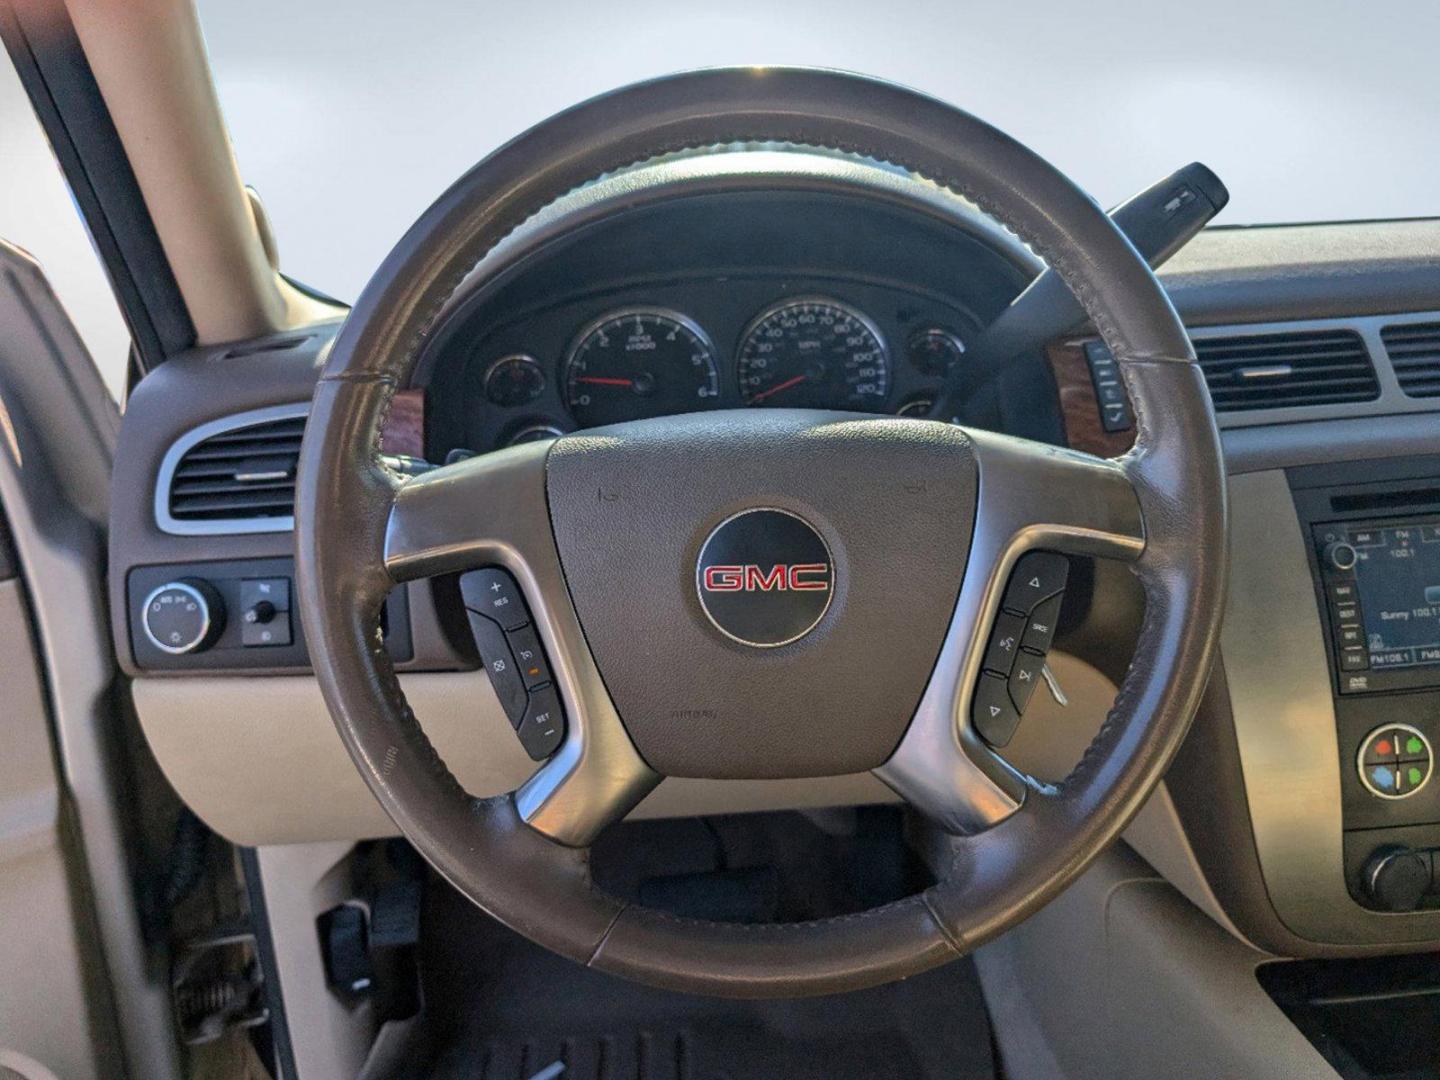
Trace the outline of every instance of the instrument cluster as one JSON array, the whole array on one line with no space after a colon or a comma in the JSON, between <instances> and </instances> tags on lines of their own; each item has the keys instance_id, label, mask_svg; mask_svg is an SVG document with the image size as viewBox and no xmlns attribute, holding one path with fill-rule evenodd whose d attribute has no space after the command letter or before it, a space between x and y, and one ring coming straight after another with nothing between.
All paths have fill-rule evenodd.
<instances>
[{"instance_id":1,"label":"instrument cluster","mask_svg":"<svg viewBox=\"0 0 1440 1080\"><path fill-rule=\"evenodd\" d=\"M610 295L568 301L522 316L468 341L464 436L457 431L446 449L476 452L577 430L650 417L721 408L782 406L925 417L945 375L963 361L975 317L951 302L883 283L835 280L712 280L652 294Z\"/></svg>"}]
</instances>

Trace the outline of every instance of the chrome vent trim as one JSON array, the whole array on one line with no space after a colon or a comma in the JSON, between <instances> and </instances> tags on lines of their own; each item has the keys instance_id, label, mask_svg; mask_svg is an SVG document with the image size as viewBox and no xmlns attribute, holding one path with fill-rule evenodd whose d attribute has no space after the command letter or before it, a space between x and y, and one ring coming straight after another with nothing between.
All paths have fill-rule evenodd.
<instances>
[{"instance_id":1,"label":"chrome vent trim","mask_svg":"<svg viewBox=\"0 0 1440 1080\"><path fill-rule=\"evenodd\" d=\"M1348 327L1197 337L1193 342L1217 412L1232 413L1263 409L1290 408L1376 401L1380 396L1380 385L1372 358L1360 333Z\"/></svg>"},{"instance_id":2,"label":"chrome vent trim","mask_svg":"<svg viewBox=\"0 0 1440 1080\"><path fill-rule=\"evenodd\" d=\"M1418 323L1394 323L1384 326L1381 331L1382 342L1401 389L1408 396L1414 398L1440 398L1440 322L1422 322Z\"/></svg>"},{"instance_id":3,"label":"chrome vent trim","mask_svg":"<svg viewBox=\"0 0 1440 1080\"><path fill-rule=\"evenodd\" d=\"M308 417L308 401L252 410L224 417L198 426L176 440L165 453L158 472L154 496L154 515L159 530L174 535L205 536L287 532L294 529L293 506L294 470L299 451L299 432L293 422ZM260 513L225 516L203 516L223 509L225 500L266 508ZM188 511L176 505L177 485L181 485L180 498L189 504ZM275 508L290 505L290 514L277 513ZM212 496L219 504L204 505L203 500Z\"/></svg>"}]
</instances>

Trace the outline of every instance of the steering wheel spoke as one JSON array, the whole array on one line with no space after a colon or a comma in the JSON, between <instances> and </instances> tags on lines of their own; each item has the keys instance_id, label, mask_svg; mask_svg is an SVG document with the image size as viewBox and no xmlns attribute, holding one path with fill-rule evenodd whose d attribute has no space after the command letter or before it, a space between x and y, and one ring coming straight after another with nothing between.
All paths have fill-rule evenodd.
<instances>
[{"instance_id":1,"label":"steering wheel spoke","mask_svg":"<svg viewBox=\"0 0 1440 1080\"><path fill-rule=\"evenodd\" d=\"M971 553L955 611L933 674L904 740L875 775L950 831L967 835L993 826L1020 808L1028 790L1025 780L991 749L972 723L972 708L989 637L1012 571L1025 552L1040 550L1134 561L1144 552L1145 534L1138 495L1122 463L984 431L971 431L979 474L979 494Z\"/></svg>"},{"instance_id":2,"label":"steering wheel spoke","mask_svg":"<svg viewBox=\"0 0 1440 1080\"><path fill-rule=\"evenodd\" d=\"M396 582L489 566L503 567L517 580L549 659L568 722L564 742L514 795L521 818L541 833L568 846L585 846L607 825L623 816L661 780L638 755L600 676L571 602L553 539L545 493L545 462L550 443L537 442L458 462L407 481L396 490L386 531L384 564Z\"/></svg>"}]
</instances>

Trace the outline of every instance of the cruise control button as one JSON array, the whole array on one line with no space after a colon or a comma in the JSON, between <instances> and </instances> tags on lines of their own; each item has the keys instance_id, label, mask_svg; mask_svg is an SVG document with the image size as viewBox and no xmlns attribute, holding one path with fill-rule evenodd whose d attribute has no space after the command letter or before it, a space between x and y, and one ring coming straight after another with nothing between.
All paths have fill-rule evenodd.
<instances>
[{"instance_id":1,"label":"cruise control button","mask_svg":"<svg viewBox=\"0 0 1440 1080\"><path fill-rule=\"evenodd\" d=\"M517 729L522 746L533 760L542 760L554 752L564 739L565 721L558 694L553 686L546 686L532 692L523 720Z\"/></svg>"},{"instance_id":2,"label":"cruise control button","mask_svg":"<svg viewBox=\"0 0 1440 1080\"><path fill-rule=\"evenodd\" d=\"M470 626L484 667L503 709L513 726L519 723L525 714L527 699L525 687L508 646L504 632L494 621L472 612L469 616Z\"/></svg>"},{"instance_id":3,"label":"cruise control button","mask_svg":"<svg viewBox=\"0 0 1440 1080\"><path fill-rule=\"evenodd\" d=\"M1064 596L1063 592L1040 604L1029 617L1021 643L1023 648L1043 654L1048 651L1053 641Z\"/></svg>"},{"instance_id":4,"label":"cruise control button","mask_svg":"<svg viewBox=\"0 0 1440 1080\"><path fill-rule=\"evenodd\" d=\"M508 643L522 679L528 690L552 681L547 661L535 630L532 626L527 626L507 634Z\"/></svg>"},{"instance_id":5,"label":"cruise control button","mask_svg":"<svg viewBox=\"0 0 1440 1080\"><path fill-rule=\"evenodd\" d=\"M1009 678L1009 694L1018 712L1024 713L1036 688L1041 680L1045 657L1022 651Z\"/></svg>"},{"instance_id":6,"label":"cruise control button","mask_svg":"<svg viewBox=\"0 0 1440 1080\"><path fill-rule=\"evenodd\" d=\"M1047 552L1030 552L1022 556L1014 570L1003 600L1003 607L1021 614L1029 614L1041 603L1063 590L1067 581L1069 565L1068 559L1063 555Z\"/></svg>"},{"instance_id":7,"label":"cruise control button","mask_svg":"<svg viewBox=\"0 0 1440 1080\"><path fill-rule=\"evenodd\" d=\"M507 630L517 629L529 622L529 614L519 588L509 573L502 569L492 567L464 573L460 579L460 586L465 605L470 610L490 617Z\"/></svg>"},{"instance_id":8,"label":"cruise control button","mask_svg":"<svg viewBox=\"0 0 1440 1080\"><path fill-rule=\"evenodd\" d=\"M1020 647L1022 636L1025 632L1026 620L1018 615L1002 612L997 617L982 665L987 670L1008 676Z\"/></svg>"},{"instance_id":9,"label":"cruise control button","mask_svg":"<svg viewBox=\"0 0 1440 1080\"><path fill-rule=\"evenodd\" d=\"M984 741L995 747L1003 747L1011 740L1021 716L1012 703L1007 686L1008 680L998 675L983 673L977 682L972 707L972 722Z\"/></svg>"}]
</instances>

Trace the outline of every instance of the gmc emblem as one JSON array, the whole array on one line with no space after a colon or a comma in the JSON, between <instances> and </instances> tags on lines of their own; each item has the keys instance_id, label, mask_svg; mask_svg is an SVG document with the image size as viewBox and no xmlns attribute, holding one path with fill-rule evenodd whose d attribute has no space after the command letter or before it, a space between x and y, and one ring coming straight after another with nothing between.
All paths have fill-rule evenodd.
<instances>
[{"instance_id":1,"label":"gmc emblem","mask_svg":"<svg viewBox=\"0 0 1440 1080\"><path fill-rule=\"evenodd\" d=\"M796 591L822 591L829 588L829 566L821 562L789 565L775 564L767 573L758 565L711 565L704 570L703 587L709 592Z\"/></svg>"},{"instance_id":2,"label":"gmc emblem","mask_svg":"<svg viewBox=\"0 0 1440 1080\"><path fill-rule=\"evenodd\" d=\"M759 648L772 648L798 641L816 627L827 611L837 587L835 563L828 547L814 527L793 512L773 507L758 507L736 513L716 526L700 549L695 570L695 584L701 609L715 628L736 642Z\"/></svg>"}]
</instances>

